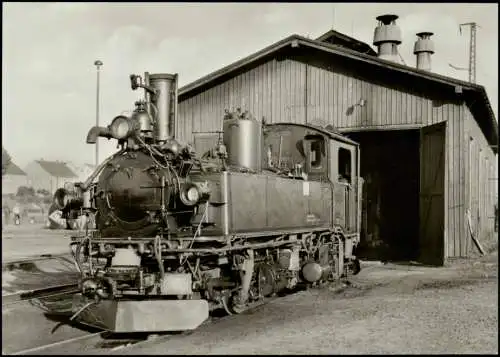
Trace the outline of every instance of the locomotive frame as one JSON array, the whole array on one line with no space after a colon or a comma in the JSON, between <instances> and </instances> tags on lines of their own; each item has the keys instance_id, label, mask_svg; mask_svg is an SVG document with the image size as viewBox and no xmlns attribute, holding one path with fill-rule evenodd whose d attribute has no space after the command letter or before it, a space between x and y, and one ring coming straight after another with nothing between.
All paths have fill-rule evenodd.
<instances>
[{"instance_id":1,"label":"locomotive frame","mask_svg":"<svg viewBox=\"0 0 500 357\"><path fill-rule=\"evenodd\" d=\"M270 297L292 291L300 286L321 285L330 281L338 281L349 273L357 273L361 269L353 251L359 242L362 180L359 176L359 144L331 130L300 124L265 124L240 111L227 112L224 121L224 142L203 156L177 143L171 134L175 125L177 96L177 75L145 73L145 84L139 76L131 75L132 89L145 88L145 101L138 101L132 117L117 116L107 128L94 126L90 131L86 142L94 144L98 137L115 138L123 148L104 161L80 188L79 196L72 199L81 202L80 211L96 215L97 228L72 237L72 250L76 264L81 273L81 293L74 296L72 319L113 332L138 332L193 330L207 319L211 309L224 308L229 314L238 313L263 303ZM127 217L133 217L137 221L125 222Z\"/></svg>"}]
</instances>

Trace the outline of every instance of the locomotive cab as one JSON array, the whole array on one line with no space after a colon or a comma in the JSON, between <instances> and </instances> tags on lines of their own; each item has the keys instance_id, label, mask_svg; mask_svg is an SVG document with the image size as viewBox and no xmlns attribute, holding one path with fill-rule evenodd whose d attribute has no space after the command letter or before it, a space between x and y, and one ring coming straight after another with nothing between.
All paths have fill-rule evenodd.
<instances>
[{"instance_id":1,"label":"locomotive cab","mask_svg":"<svg viewBox=\"0 0 500 357\"><path fill-rule=\"evenodd\" d=\"M359 242L360 222L361 216L356 213L360 211L360 201L362 190L362 180L359 176L359 144L331 130L298 124L284 123L267 125L264 132L263 152L267 154L263 161L266 169L276 170L276 169L291 173L290 176L298 178L303 176L312 181L328 182L333 186L334 194L333 223L342 226L348 235ZM300 173L296 171L300 168Z\"/></svg>"}]
</instances>

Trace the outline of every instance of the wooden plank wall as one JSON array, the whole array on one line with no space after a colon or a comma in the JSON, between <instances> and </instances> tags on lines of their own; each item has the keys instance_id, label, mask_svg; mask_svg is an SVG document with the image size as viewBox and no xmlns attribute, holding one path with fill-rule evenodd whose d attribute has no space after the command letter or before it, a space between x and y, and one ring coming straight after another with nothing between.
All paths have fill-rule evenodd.
<instances>
[{"instance_id":1,"label":"wooden plank wall","mask_svg":"<svg viewBox=\"0 0 500 357\"><path fill-rule=\"evenodd\" d=\"M317 120L326 120L340 130L344 129L369 128L388 128L403 125L417 125L431 122L432 112L432 102L412 93L404 92L375 84L337 72L330 71L319 67L307 66L308 91L307 95L308 109L307 120L311 123ZM364 107L356 106L362 98L367 101Z\"/></svg>"},{"instance_id":2,"label":"wooden plank wall","mask_svg":"<svg viewBox=\"0 0 500 357\"><path fill-rule=\"evenodd\" d=\"M340 130L373 129L391 129L429 125L447 120L458 113L458 109L453 104L434 101L411 91L402 91L379 85L341 73L287 59L282 61L272 60L197 95L183 101L179 105L179 120L176 131L177 137L183 141L192 142L192 132L204 132L220 130L225 109L233 110L239 107L248 111L258 118L264 118L269 122L286 122L331 124ZM364 107L355 106L362 98L367 102Z\"/></svg>"},{"instance_id":3,"label":"wooden plank wall","mask_svg":"<svg viewBox=\"0 0 500 357\"><path fill-rule=\"evenodd\" d=\"M305 112L304 100L305 84L305 66L300 63L288 60L280 61L273 60L248 71L208 90L179 103L178 123L176 135L181 141L193 143L192 133L222 130L222 120L225 109L234 110L239 107L243 110L247 110L258 119L265 118L267 122L295 122L300 123L304 122Z\"/></svg>"},{"instance_id":4,"label":"wooden plank wall","mask_svg":"<svg viewBox=\"0 0 500 357\"><path fill-rule=\"evenodd\" d=\"M457 105L453 109L453 113L448 120L446 144L447 144L447 159L448 180L447 184L448 202L446 241L445 251L447 257L462 257L466 256L468 248L465 238L465 228L464 224L465 220L464 192L463 188L465 171L464 162L464 149L463 132L462 107Z\"/></svg>"},{"instance_id":5,"label":"wooden plank wall","mask_svg":"<svg viewBox=\"0 0 500 357\"><path fill-rule=\"evenodd\" d=\"M464 129L463 134L465 160L464 161L466 173L463 192L464 196L464 209L469 208L471 212L473 230L480 241L486 246L490 244L493 239L497 239L494 233L494 206L495 202L494 191L497 181L495 180L496 174L494 163L496 158L485 137L472 115L466 104L462 105ZM468 230L465 230L464 240L465 240L468 253L476 249L471 240ZM468 229L466 220L463 227Z\"/></svg>"},{"instance_id":6,"label":"wooden plank wall","mask_svg":"<svg viewBox=\"0 0 500 357\"><path fill-rule=\"evenodd\" d=\"M465 163L468 156L468 143L465 137L466 130L476 137L486 153L486 141L466 106L456 102L433 100L411 89L399 90L347 75L332 68L322 68L289 59L279 61L274 59L179 103L178 124L176 130L177 138L184 142L194 143L195 134L222 130L222 120L225 109L233 110L238 107L247 110L257 118L265 118L267 122L283 122L331 124L341 131L366 130L376 129L381 130L415 128L448 121L447 134L448 214L446 234L446 250L449 257L466 256L472 247L466 233L465 206L467 199L465 189L467 167ZM487 194L484 199L476 199L482 204L480 217L494 215L489 211L491 204L484 204ZM490 166L487 177L491 177L494 158L489 154L484 156L483 166ZM355 106L362 99L366 100L365 107ZM481 231L487 233L494 220L489 218L488 228ZM478 151L475 157L479 159Z\"/></svg>"}]
</instances>

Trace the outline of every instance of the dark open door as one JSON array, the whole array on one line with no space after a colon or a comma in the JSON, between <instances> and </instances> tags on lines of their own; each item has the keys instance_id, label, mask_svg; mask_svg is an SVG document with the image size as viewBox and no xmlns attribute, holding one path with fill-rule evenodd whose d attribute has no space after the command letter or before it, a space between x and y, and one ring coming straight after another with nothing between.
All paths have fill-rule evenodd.
<instances>
[{"instance_id":1,"label":"dark open door","mask_svg":"<svg viewBox=\"0 0 500 357\"><path fill-rule=\"evenodd\" d=\"M445 254L444 248L445 244L445 197L446 163L446 122L425 127L421 129L420 142L420 228L419 261L424 264L440 266L444 264Z\"/></svg>"}]
</instances>

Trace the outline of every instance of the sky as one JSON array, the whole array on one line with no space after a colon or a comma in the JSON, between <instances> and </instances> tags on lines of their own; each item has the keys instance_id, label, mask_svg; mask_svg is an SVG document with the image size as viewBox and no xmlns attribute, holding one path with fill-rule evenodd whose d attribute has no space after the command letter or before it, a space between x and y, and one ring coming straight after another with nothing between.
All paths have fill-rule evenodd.
<instances>
[{"instance_id":1,"label":"sky","mask_svg":"<svg viewBox=\"0 0 500 357\"><path fill-rule=\"evenodd\" d=\"M142 96L142 91L130 91L129 75L147 72L179 73L179 86L184 85L293 34L316 38L332 28L372 45L376 16L389 13L399 15L398 23L403 37L400 52L407 65L415 67L413 48L417 32L432 31L436 50L432 60L433 72L468 81L468 72L453 70L449 65L468 67L469 29L459 33L459 23L478 22L477 43L477 83L485 86L495 114L498 119L498 4L435 3L431 4L393 3L152 3L7 3L3 2L2 105L2 144L21 168L34 159L73 161L80 163L94 163L95 147L85 143L87 132L95 124L96 100L96 69L93 62L99 58L103 63L100 85L100 125L106 125L117 115L133 109L134 100ZM114 152L116 143L100 140L100 161Z\"/></svg>"}]
</instances>

